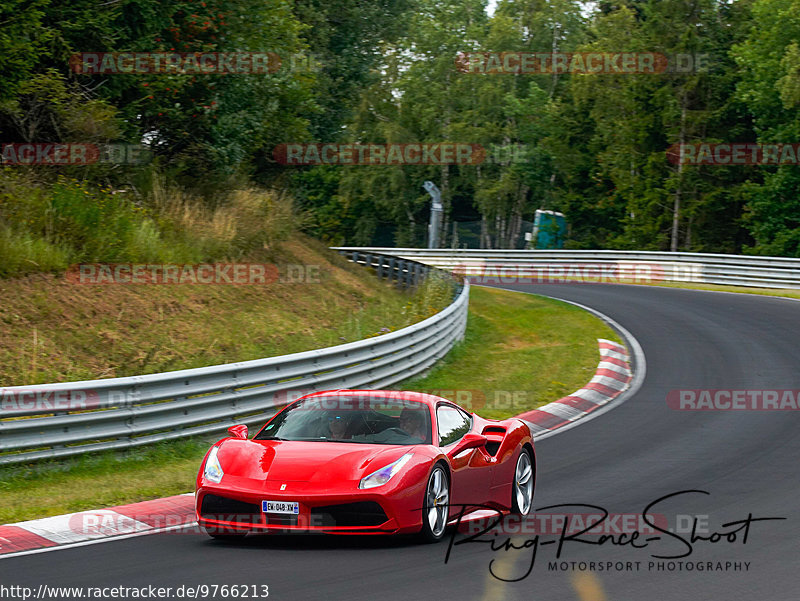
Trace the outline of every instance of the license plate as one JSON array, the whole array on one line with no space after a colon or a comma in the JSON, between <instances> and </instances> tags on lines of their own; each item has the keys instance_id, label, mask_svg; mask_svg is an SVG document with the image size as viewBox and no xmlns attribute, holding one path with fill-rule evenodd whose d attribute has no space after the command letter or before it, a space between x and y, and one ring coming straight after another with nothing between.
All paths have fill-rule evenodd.
<instances>
[{"instance_id":1,"label":"license plate","mask_svg":"<svg viewBox=\"0 0 800 601\"><path fill-rule=\"evenodd\" d=\"M267 513L288 514L299 515L299 502L272 501L264 500L262 502L262 512Z\"/></svg>"}]
</instances>

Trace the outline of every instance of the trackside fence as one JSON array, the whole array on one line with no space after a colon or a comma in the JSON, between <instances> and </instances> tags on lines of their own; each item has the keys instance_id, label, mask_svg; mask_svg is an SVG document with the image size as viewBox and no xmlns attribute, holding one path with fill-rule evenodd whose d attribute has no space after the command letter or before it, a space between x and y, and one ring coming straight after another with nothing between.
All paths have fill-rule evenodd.
<instances>
[{"instance_id":1,"label":"trackside fence","mask_svg":"<svg viewBox=\"0 0 800 601\"><path fill-rule=\"evenodd\" d=\"M696 253L643 251L519 250L376 248L341 247L336 249L343 252L367 254L378 253L418 261L427 265L463 274L496 279L500 282L512 283L515 279L531 282L590 281L594 277L602 281L612 281L614 274L627 281L670 282L685 282L771 288L800 289L800 259L775 257Z\"/></svg>"}]
</instances>

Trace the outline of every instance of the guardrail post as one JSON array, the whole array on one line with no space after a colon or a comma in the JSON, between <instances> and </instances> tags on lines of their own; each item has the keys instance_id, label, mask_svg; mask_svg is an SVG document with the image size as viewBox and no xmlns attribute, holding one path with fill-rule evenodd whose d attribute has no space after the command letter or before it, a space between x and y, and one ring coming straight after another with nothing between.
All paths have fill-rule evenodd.
<instances>
[{"instance_id":1,"label":"guardrail post","mask_svg":"<svg viewBox=\"0 0 800 601\"><path fill-rule=\"evenodd\" d=\"M397 278L396 263L396 259L393 257L388 260L388 275L390 282L399 283L399 278Z\"/></svg>"},{"instance_id":2,"label":"guardrail post","mask_svg":"<svg viewBox=\"0 0 800 601\"><path fill-rule=\"evenodd\" d=\"M403 284L405 288L410 288L412 284L412 280L411 275L412 264L407 261L403 260L401 264L403 275Z\"/></svg>"}]
</instances>

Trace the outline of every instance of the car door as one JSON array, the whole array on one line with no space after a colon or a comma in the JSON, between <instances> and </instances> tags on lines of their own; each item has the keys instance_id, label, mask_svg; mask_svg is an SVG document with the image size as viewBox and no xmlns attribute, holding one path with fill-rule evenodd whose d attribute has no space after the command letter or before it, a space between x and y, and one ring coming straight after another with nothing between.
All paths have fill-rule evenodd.
<instances>
[{"instance_id":1,"label":"car door","mask_svg":"<svg viewBox=\"0 0 800 601\"><path fill-rule=\"evenodd\" d=\"M492 457L482 448L464 450L451 458L452 478L450 496L450 503L455 506L453 513L458 513L461 504L483 504L488 500L492 479ZM449 452L464 435L472 430L472 417L456 406L443 403L437 406L436 416L439 445L449 457Z\"/></svg>"}]
</instances>

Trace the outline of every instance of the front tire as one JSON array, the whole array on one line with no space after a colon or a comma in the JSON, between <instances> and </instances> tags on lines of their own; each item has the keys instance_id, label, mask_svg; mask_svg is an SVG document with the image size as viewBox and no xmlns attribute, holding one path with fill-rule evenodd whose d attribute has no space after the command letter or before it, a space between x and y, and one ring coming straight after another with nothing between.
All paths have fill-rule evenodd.
<instances>
[{"instance_id":1,"label":"front tire","mask_svg":"<svg viewBox=\"0 0 800 601\"><path fill-rule=\"evenodd\" d=\"M421 537L425 542L438 542L443 537L448 520L449 512L449 484L447 475L443 466L437 463L429 477L423 501L423 509Z\"/></svg>"},{"instance_id":2,"label":"front tire","mask_svg":"<svg viewBox=\"0 0 800 601\"><path fill-rule=\"evenodd\" d=\"M531 510L534 492L535 474L535 468L532 461L530 452L527 448L523 448L519 455L514 473L512 485L512 500L511 509L513 514L525 516L529 514Z\"/></svg>"}]
</instances>

